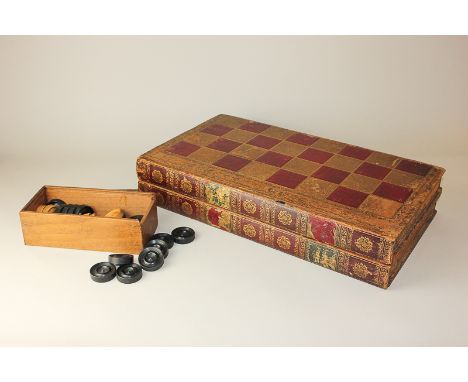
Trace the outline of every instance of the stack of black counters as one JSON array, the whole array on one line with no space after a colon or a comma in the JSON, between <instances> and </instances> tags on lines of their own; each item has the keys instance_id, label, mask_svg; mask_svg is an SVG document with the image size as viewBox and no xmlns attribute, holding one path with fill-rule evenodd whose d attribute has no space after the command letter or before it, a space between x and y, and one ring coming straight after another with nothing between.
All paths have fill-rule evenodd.
<instances>
[{"instance_id":1,"label":"stack of black counters","mask_svg":"<svg viewBox=\"0 0 468 382\"><path fill-rule=\"evenodd\" d=\"M59 199L51 199L47 204L38 206L36 212L59 213L65 214L84 215L88 215L95 216L95 212L93 208L87 205L67 204L63 200ZM108 217L115 217L124 218L125 216L124 212L121 209L117 208L108 212L105 216ZM142 215L134 215L128 218L137 220L141 222L144 216Z\"/></svg>"},{"instance_id":2,"label":"stack of black counters","mask_svg":"<svg viewBox=\"0 0 468 382\"><path fill-rule=\"evenodd\" d=\"M54 213L70 214L81 215L90 215L94 213L94 211L92 207L86 205L68 204L63 201L64 200L58 199L51 199L46 205L54 205L55 207Z\"/></svg>"},{"instance_id":3,"label":"stack of black counters","mask_svg":"<svg viewBox=\"0 0 468 382\"><path fill-rule=\"evenodd\" d=\"M60 206L55 209L55 213L69 214L82 215L90 215L94 213L94 211L92 207L85 205L65 204Z\"/></svg>"}]
</instances>

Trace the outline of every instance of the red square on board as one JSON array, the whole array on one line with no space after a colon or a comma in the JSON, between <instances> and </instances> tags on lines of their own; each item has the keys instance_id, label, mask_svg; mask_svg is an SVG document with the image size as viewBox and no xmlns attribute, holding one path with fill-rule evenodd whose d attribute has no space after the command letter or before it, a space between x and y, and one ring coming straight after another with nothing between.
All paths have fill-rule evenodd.
<instances>
[{"instance_id":1,"label":"red square on board","mask_svg":"<svg viewBox=\"0 0 468 382\"><path fill-rule=\"evenodd\" d=\"M213 124L201 130L203 132L208 133L214 135L220 136L225 134L233 129L227 126L222 125L218 124Z\"/></svg>"},{"instance_id":2,"label":"red square on board","mask_svg":"<svg viewBox=\"0 0 468 382\"><path fill-rule=\"evenodd\" d=\"M430 165L418 162L407 160L405 159L400 162L396 168L403 171L412 173L418 175L425 176L429 172L432 167Z\"/></svg>"},{"instance_id":3,"label":"red square on board","mask_svg":"<svg viewBox=\"0 0 468 382\"><path fill-rule=\"evenodd\" d=\"M250 160L249 160L239 157L231 155L228 154L214 163L214 165L230 170L234 171L238 171L239 170L249 163L250 163Z\"/></svg>"},{"instance_id":4,"label":"red square on board","mask_svg":"<svg viewBox=\"0 0 468 382\"><path fill-rule=\"evenodd\" d=\"M411 195L412 191L411 189L396 185L384 182L382 182L373 193L378 196L403 203L407 200L410 195Z\"/></svg>"},{"instance_id":5,"label":"red square on board","mask_svg":"<svg viewBox=\"0 0 468 382\"><path fill-rule=\"evenodd\" d=\"M229 152L240 145L242 144L231 140L222 138L218 138L217 140L208 145L208 147L214 149L225 152Z\"/></svg>"},{"instance_id":6,"label":"red square on board","mask_svg":"<svg viewBox=\"0 0 468 382\"><path fill-rule=\"evenodd\" d=\"M308 148L298 156L299 158L304 159L318 163L322 164L328 160L328 159L334 155L334 154L319 150L311 148Z\"/></svg>"},{"instance_id":7,"label":"red square on board","mask_svg":"<svg viewBox=\"0 0 468 382\"><path fill-rule=\"evenodd\" d=\"M366 198L368 194L358 191L350 189L345 187L340 186L330 194L327 199L332 201L352 207L356 208L360 206L361 204Z\"/></svg>"},{"instance_id":8,"label":"red square on board","mask_svg":"<svg viewBox=\"0 0 468 382\"><path fill-rule=\"evenodd\" d=\"M346 146L341 150L339 154L351 157L362 160L366 159L372 152L372 151L367 149L355 146Z\"/></svg>"},{"instance_id":9,"label":"red square on board","mask_svg":"<svg viewBox=\"0 0 468 382\"><path fill-rule=\"evenodd\" d=\"M298 133L297 133L287 138L287 141L293 142L299 144L306 145L310 145L319 139L318 137L309 136L304 134Z\"/></svg>"},{"instance_id":10,"label":"red square on board","mask_svg":"<svg viewBox=\"0 0 468 382\"><path fill-rule=\"evenodd\" d=\"M354 172L358 174L370 177L377 179L384 179L387 174L391 171L391 169L377 165L365 162Z\"/></svg>"},{"instance_id":11,"label":"red square on board","mask_svg":"<svg viewBox=\"0 0 468 382\"><path fill-rule=\"evenodd\" d=\"M312 175L313 177L324 180L334 183L338 184L342 182L349 174L348 172L325 166L322 166Z\"/></svg>"},{"instance_id":12,"label":"red square on board","mask_svg":"<svg viewBox=\"0 0 468 382\"><path fill-rule=\"evenodd\" d=\"M286 187L293 189L303 181L307 177L302 175L285 170L280 169L269 178L268 177L267 181Z\"/></svg>"},{"instance_id":13,"label":"red square on board","mask_svg":"<svg viewBox=\"0 0 468 382\"><path fill-rule=\"evenodd\" d=\"M281 141L277 139L261 135L259 135L254 137L254 138L247 142L248 144L267 149L270 149Z\"/></svg>"},{"instance_id":14,"label":"red square on board","mask_svg":"<svg viewBox=\"0 0 468 382\"><path fill-rule=\"evenodd\" d=\"M168 149L168 151L179 155L186 156L190 155L192 153L200 148L199 146L198 146L184 141L180 141L175 144Z\"/></svg>"},{"instance_id":15,"label":"red square on board","mask_svg":"<svg viewBox=\"0 0 468 382\"><path fill-rule=\"evenodd\" d=\"M241 126L240 129L256 133L260 133L270 127L270 125L263 124L263 123L254 122L250 122Z\"/></svg>"},{"instance_id":16,"label":"red square on board","mask_svg":"<svg viewBox=\"0 0 468 382\"><path fill-rule=\"evenodd\" d=\"M256 161L260 162L278 167L282 166L290 160L292 159L292 157L282 154L274 152L267 152L261 156Z\"/></svg>"}]
</instances>

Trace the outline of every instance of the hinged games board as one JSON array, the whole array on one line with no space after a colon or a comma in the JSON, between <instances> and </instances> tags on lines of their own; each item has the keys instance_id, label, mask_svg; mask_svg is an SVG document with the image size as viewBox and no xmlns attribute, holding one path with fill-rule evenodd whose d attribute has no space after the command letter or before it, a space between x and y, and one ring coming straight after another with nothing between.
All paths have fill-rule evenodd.
<instances>
[{"instance_id":1,"label":"hinged games board","mask_svg":"<svg viewBox=\"0 0 468 382\"><path fill-rule=\"evenodd\" d=\"M159 205L307 260L384 288L388 286L435 214L435 204L441 192L440 185L444 169L436 166L316 136L227 115L219 115L139 156L137 160L137 171L140 191L155 191Z\"/></svg>"}]
</instances>

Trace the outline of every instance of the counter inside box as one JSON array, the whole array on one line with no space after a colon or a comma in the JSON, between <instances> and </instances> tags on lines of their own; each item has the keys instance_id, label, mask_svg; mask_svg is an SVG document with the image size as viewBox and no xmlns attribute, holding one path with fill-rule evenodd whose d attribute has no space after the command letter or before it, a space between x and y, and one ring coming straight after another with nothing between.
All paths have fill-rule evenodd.
<instances>
[{"instance_id":1,"label":"counter inside box","mask_svg":"<svg viewBox=\"0 0 468 382\"><path fill-rule=\"evenodd\" d=\"M114 190L83 188L51 186L43 186L20 212L20 216L25 244L31 245L83 249L111 252L137 253L142 249L144 244L157 228L157 213L155 196L151 193L146 193L130 190ZM95 210L96 216L86 216L36 212L37 207L42 204L46 204L50 199L61 199L68 204L83 204L91 206ZM115 218L103 217L106 213L115 208L123 209L125 216L144 215L141 220L126 218Z\"/></svg>"}]
</instances>

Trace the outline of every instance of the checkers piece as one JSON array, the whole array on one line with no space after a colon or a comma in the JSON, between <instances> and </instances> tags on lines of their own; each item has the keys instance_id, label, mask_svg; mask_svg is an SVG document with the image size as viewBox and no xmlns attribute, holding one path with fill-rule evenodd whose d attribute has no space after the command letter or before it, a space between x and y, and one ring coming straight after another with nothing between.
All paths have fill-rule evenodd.
<instances>
[{"instance_id":1,"label":"checkers piece","mask_svg":"<svg viewBox=\"0 0 468 382\"><path fill-rule=\"evenodd\" d=\"M142 267L137 264L127 264L119 267L117 271L117 280L125 284L130 284L134 283L138 281L142 278Z\"/></svg>"},{"instance_id":2,"label":"checkers piece","mask_svg":"<svg viewBox=\"0 0 468 382\"><path fill-rule=\"evenodd\" d=\"M66 205L58 205L55 209L55 213L63 213L63 210Z\"/></svg>"},{"instance_id":3,"label":"checkers piece","mask_svg":"<svg viewBox=\"0 0 468 382\"><path fill-rule=\"evenodd\" d=\"M43 213L54 213L58 206L60 205L51 204L47 204L42 210Z\"/></svg>"},{"instance_id":4,"label":"checkers piece","mask_svg":"<svg viewBox=\"0 0 468 382\"><path fill-rule=\"evenodd\" d=\"M72 209L74 209L74 205L71 205L67 204L66 206L65 204L61 210L61 213L67 214L71 214L72 213Z\"/></svg>"},{"instance_id":5,"label":"checkers piece","mask_svg":"<svg viewBox=\"0 0 468 382\"><path fill-rule=\"evenodd\" d=\"M164 256L160 248L154 247L145 247L139 255L138 259L139 263L144 270L152 272L157 270L161 268L164 264Z\"/></svg>"},{"instance_id":6,"label":"checkers piece","mask_svg":"<svg viewBox=\"0 0 468 382\"><path fill-rule=\"evenodd\" d=\"M195 238L195 232L192 228L188 227L178 227L173 230L171 234L174 238L174 242L178 244L187 244L192 242Z\"/></svg>"},{"instance_id":7,"label":"checkers piece","mask_svg":"<svg viewBox=\"0 0 468 382\"><path fill-rule=\"evenodd\" d=\"M43 208L44 209L46 205L40 205L36 208L36 212L43 212Z\"/></svg>"},{"instance_id":8,"label":"checkers piece","mask_svg":"<svg viewBox=\"0 0 468 382\"><path fill-rule=\"evenodd\" d=\"M93 214L94 212L93 208L89 206L84 205L80 205L79 208L76 209L76 214L81 215L89 214Z\"/></svg>"},{"instance_id":9,"label":"checkers piece","mask_svg":"<svg viewBox=\"0 0 468 382\"><path fill-rule=\"evenodd\" d=\"M124 217L124 213L119 207L108 212L105 216L105 217L116 218L122 218Z\"/></svg>"},{"instance_id":10,"label":"checkers piece","mask_svg":"<svg viewBox=\"0 0 468 382\"><path fill-rule=\"evenodd\" d=\"M145 248L148 247L155 247L159 248L162 252L165 259L168 255L168 247L165 241L158 239L154 239L152 240L151 240L145 244Z\"/></svg>"},{"instance_id":11,"label":"checkers piece","mask_svg":"<svg viewBox=\"0 0 468 382\"><path fill-rule=\"evenodd\" d=\"M66 204L63 200L59 199L52 199L46 204L51 205L64 205Z\"/></svg>"},{"instance_id":12,"label":"checkers piece","mask_svg":"<svg viewBox=\"0 0 468 382\"><path fill-rule=\"evenodd\" d=\"M101 262L93 265L90 269L90 275L92 280L96 282L101 283L107 282L113 279L116 275L116 269L115 265L109 262Z\"/></svg>"},{"instance_id":13,"label":"checkers piece","mask_svg":"<svg viewBox=\"0 0 468 382\"><path fill-rule=\"evenodd\" d=\"M129 264L133 264L133 255L127 254L110 254L108 258L109 259L109 263L113 264L117 266Z\"/></svg>"}]
</instances>

